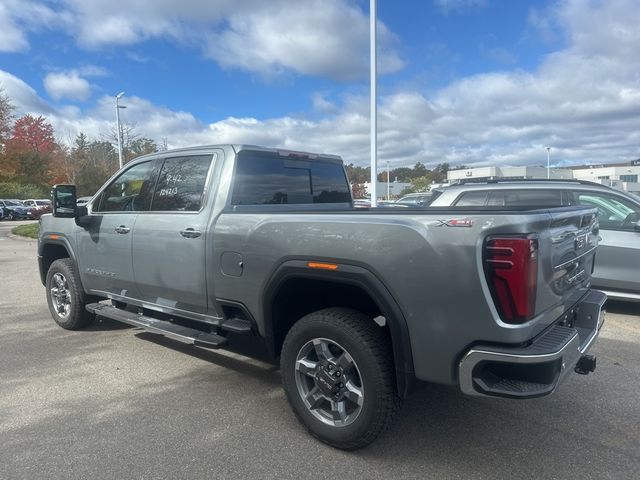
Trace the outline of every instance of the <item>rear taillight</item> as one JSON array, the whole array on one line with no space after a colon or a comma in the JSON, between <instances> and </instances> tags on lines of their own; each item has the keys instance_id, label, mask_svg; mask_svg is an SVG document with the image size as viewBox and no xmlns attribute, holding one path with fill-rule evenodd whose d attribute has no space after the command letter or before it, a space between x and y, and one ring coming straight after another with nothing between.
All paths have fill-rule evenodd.
<instances>
[{"instance_id":1,"label":"rear taillight","mask_svg":"<svg viewBox=\"0 0 640 480\"><path fill-rule=\"evenodd\" d=\"M502 237L490 237L485 244L485 270L494 301L500 312L501 318L508 323L523 323L534 317L537 286L538 254L538 239L532 236L520 237L500 236Z\"/></svg>"}]
</instances>

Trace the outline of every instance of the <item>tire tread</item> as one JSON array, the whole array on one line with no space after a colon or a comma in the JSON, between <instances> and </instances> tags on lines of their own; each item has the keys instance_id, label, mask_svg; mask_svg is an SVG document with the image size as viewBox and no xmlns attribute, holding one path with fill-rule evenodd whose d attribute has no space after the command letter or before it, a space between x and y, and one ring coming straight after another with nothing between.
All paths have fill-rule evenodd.
<instances>
[{"instance_id":1,"label":"tire tread","mask_svg":"<svg viewBox=\"0 0 640 480\"><path fill-rule=\"evenodd\" d=\"M363 435L355 439L337 442L322 437L310 427L306 423L299 413L293 408L298 420L305 426L312 436L334 447L345 450L355 450L363 448L371 443L379 436L389 429L398 416L402 402L396 391L395 384L395 373L392 360L393 356L389 335L371 319L359 311L342 307L334 307L316 311L305 316L293 325L285 340L282 351L288 351L289 343L299 332L304 330L310 323L317 324L325 324L330 327L336 327L345 331L373 354L376 370L381 373L377 377L376 393L378 410L374 416L374 420ZM297 390L295 385L288 385L287 377L284 373L287 366L282 365L284 387L286 392ZM286 359L283 353L282 360Z\"/></svg>"},{"instance_id":2,"label":"tire tread","mask_svg":"<svg viewBox=\"0 0 640 480\"><path fill-rule=\"evenodd\" d=\"M71 258L63 258L54 261L51 265L47 274L47 299L50 310L54 320L61 327L68 330L77 330L88 327L95 320L95 315L85 310L85 305L90 302L90 297L85 294L78 274L76 269L75 264ZM71 293L72 301L71 312L67 321L61 321L52 309L51 300L48 292L50 279L57 270L65 275Z\"/></svg>"}]
</instances>

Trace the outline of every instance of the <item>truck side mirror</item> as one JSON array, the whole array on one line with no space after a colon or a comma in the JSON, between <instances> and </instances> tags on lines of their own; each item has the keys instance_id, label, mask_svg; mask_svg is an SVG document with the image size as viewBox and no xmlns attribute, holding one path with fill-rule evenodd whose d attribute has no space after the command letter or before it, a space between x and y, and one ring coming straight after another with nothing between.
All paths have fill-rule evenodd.
<instances>
[{"instance_id":1,"label":"truck side mirror","mask_svg":"<svg viewBox=\"0 0 640 480\"><path fill-rule=\"evenodd\" d=\"M55 185L52 190L51 194L52 198L52 213L54 217L69 218L73 218L77 216L76 193L76 187L73 185Z\"/></svg>"}]
</instances>

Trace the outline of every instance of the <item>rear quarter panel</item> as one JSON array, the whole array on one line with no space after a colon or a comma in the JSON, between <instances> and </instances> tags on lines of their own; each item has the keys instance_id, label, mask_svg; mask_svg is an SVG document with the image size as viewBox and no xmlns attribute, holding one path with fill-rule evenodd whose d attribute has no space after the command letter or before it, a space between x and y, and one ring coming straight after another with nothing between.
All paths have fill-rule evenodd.
<instances>
[{"instance_id":1,"label":"rear quarter panel","mask_svg":"<svg viewBox=\"0 0 640 480\"><path fill-rule=\"evenodd\" d=\"M546 287L537 295L537 317L522 326L505 325L499 318L486 283L482 262L482 247L487 236L493 234L518 234L541 232L541 257L551 265L553 232L549 228L551 217L548 212L528 213L427 213L399 212L386 213L348 211L340 213L222 213L215 224L214 247L217 256L229 251L241 253L245 271L241 277L226 276L216 269L215 286L217 297L242 301L256 319L263 334L263 296L265 287L277 266L288 259L325 260L364 267L373 273L386 287L396 301L404 316L409 330L415 374L419 379L448 384L455 383L455 364L465 349L476 342L515 343L525 342L548 326L566 310L584 288L562 293ZM473 227L447 227L441 222L451 218L463 218L472 220ZM554 273L551 267L538 269L539 283L548 286Z\"/></svg>"}]
</instances>

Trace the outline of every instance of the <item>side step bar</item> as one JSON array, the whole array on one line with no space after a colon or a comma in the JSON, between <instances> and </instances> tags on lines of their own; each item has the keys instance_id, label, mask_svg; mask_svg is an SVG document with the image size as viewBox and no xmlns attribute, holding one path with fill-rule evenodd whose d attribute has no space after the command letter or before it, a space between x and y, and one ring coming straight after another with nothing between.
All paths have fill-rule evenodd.
<instances>
[{"instance_id":1,"label":"side step bar","mask_svg":"<svg viewBox=\"0 0 640 480\"><path fill-rule=\"evenodd\" d=\"M163 335L181 342L207 348L215 349L223 347L227 341L225 337L215 334L205 332L180 325L131 312L108 305L98 303L86 304L86 310L97 315L128 324L133 326L140 327L150 332Z\"/></svg>"}]
</instances>

